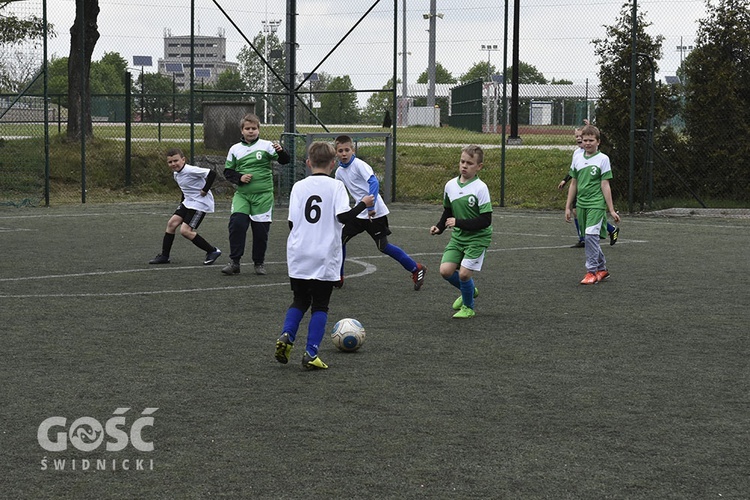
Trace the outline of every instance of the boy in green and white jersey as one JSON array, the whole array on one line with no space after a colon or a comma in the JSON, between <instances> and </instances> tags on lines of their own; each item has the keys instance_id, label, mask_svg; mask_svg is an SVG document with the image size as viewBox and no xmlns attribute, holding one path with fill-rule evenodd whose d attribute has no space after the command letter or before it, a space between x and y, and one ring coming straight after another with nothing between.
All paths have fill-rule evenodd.
<instances>
[{"instance_id":1,"label":"boy in green and white jersey","mask_svg":"<svg viewBox=\"0 0 750 500\"><path fill-rule=\"evenodd\" d=\"M231 213L229 224L230 262L222 269L222 273L232 275L240 273L240 260L244 254L247 229L252 228L253 241L252 248L252 257L256 274L262 275L266 274L264 262L272 216L274 200L272 160L284 164L288 163L291 159L289 155L278 143L265 140L259 138L260 128L259 118L253 114L247 114L240 122L242 141L230 147L225 164L224 175L227 180L237 186L232 200Z\"/></svg>"},{"instance_id":2,"label":"boy in green and white jersey","mask_svg":"<svg viewBox=\"0 0 750 500\"><path fill-rule=\"evenodd\" d=\"M585 238L586 267L587 273L580 283L587 285L594 284L608 279L610 275L606 266L606 261L598 240L606 234L606 213L607 209L615 222L620 222L620 216L614 209L609 181L613 177L608 155L598 151L600 140L600 131L596 126L586 125L581 132L584 153L575 157L570 170L571 182L566 203L565 216L567 223L572 221L572 206L575 199L578 221Z\"/></svg>"},{"instance_id":3,"label":"boy in green and white jersey","mask_svg":"<svg viewBox=\"0 0 750 500\"><path fill-rule=\"evenodd\" d=\"M479 146L471 145L462 149L459 167L460 175L446 183L444 191L443 213L439 222L429 230L432 235L440 234L447 228L453 228L451 238L444 251L440 268L440 275L452 285L461 291L461 296L453 302L453 309L458 311L452 316L459 319L475 317L474 300L478 293L473 280L473 273L481 270L486 251L491 242L492 230L492 207L488 186L476 175L483 167L483 151Z\"/></svg>"}]
</instances>

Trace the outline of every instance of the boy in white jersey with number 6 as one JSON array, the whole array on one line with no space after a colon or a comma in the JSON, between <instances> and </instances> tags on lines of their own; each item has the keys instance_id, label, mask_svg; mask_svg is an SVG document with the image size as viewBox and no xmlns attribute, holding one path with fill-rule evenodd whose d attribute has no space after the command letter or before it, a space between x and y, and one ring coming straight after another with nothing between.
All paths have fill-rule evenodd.
<instances>
[{"instance_id":1,"label":"boy in white jersey with number 6","mask_svg":"<svg viewBox=\"0 0 750 500\"><path fill-rule=\"evenodd\" d=\"M614 221L619 222L621 217L614 209L609 181L613 177L609 157L598 150L600 139L600 130L596 127L588 124L581 130L583 154L575 156L570 169L571 182L566 203L565 218L568 223L572 220L572 207L575 199L578 222L585 239L586 268L587 272L580 284L591 285L609 278L610 274L607 269L606 261L598 239L606 234L607 209Z\"/></svg>"},{"instance_id":2,"label":"boy in white jersey with number 6","mask_svg":"<svg viewBox=\"0 0 750 500\"><path fill-rule=\"evenodd\" d=\"M467 319L475 316L475 299L478 294L472 274L481 270L486 251L491 243L492 229L492 207L488 186L476 175L483 167L483 150L479 146L471 145L462 148L459 167L460 175L446 183L444 190L443 213L439 222L429 230L432 235L440 234L447 228L453 228L451 238L444 251L440 268L440 275L452 285L461 291L461 295L453 302L453 309L457 311L452 318Z\"/></svg>"},{"instance_id":3,"label":"boy in white jersey with number 6","mask_svg":"<svg viewBox=\"0 0 750 500\"><path fill-rule=\"evenodd\" d=\"M329 367L318 357L318 348L324 336L328 312L328 307L334 284L339 281L341 264L343 260L341 235L344 224L352 220L367 207L373 207L374 197L368 194L353 208L349 208L349 197L343 183L329 176L335 166L336 152L330 144L323 142L315 142L309 147L307 165L313 171L311 175L293 185L290 195L288 219L290 230L287 242L287 264L293 296L293 300L286 313L281 334L276 343L275 357L280 363L287 364L301 320L307 310L311 310L306 346L302 359L304 369L325 369Z\"/></svg>"}]
</instances>

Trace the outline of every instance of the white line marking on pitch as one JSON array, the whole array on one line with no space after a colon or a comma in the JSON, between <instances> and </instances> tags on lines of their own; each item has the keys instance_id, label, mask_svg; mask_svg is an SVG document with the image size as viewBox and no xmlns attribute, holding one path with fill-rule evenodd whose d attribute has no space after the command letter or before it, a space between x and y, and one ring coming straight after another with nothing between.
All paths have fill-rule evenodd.
<instances>
[{"instance_id":1,"label":"white line marking on pitch","mask_svg":"<svg viewBox=\"0 0 750 500\"><path fill-rule=\"evenodd\" d=\"M143 291L98 293L70 293L48 294L32 294L0 295L0 298L51 298L96 297L109 297L164 294L198 292L221 291L269 287L289 284L288 280L281 282L252 284L203 288L181 289L174 289ZM183 266L179 267L152 269L139 269L103 272L81 273L62 275L54 275L20 278L5 278L0 281L14 281L63 278L106 275L150 271L188 269L193 269L199 266ZM356 278L371 274L377 271L377 266L357 259L347 259L347 261L363 266L363 270L358 273L347 275L347 278ZM222 279L233 279L228 277Z\"/></svg>"}]
</instances>

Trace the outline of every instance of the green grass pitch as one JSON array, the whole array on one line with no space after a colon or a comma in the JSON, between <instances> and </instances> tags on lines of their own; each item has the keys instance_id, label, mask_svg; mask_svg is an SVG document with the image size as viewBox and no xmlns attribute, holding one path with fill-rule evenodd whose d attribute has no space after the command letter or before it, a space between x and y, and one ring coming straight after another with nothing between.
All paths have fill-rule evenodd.
<instances>
[{"instance_id":1,"label":"green grass pitch","mask_svg":"<svg viewBox=\"0 0 750 500\"><path fill-rule=\"evenodd\" d=\"M357 317L367 329L367 343L356 353L338 352L326 338L320 353L330 370L306 373L300 365L309 313L304 320L288 366L274 361L274 344L291 297L285 265L286 211L278 209L272 229L265 276L255 276L247 260L239 276L223 276L219 269L227 260L227 205L207 217L198 232L226 252L214 266L202 266L203 253L178 235L169 266L148 266L147 261L158 253L172 204L131 204L0 210L0 317L0 422L0 494L5 498L455 498L561 499L596 498L743 498L750 490L747 458L750 373L748 331L750 220L624 217L619 243L603 246L612 276L608 282L588 287L577 285L584 273L584 255L561 211L527 212L495 209L493 242L476 282L480 292L474 320L453 321L451 305L458 292L441 279L437 268L449 235L429 236L428 229L440 216L440 207L393 204L391 218L392 241L429 267L424 289L414 292L409 275L362 234L349 243L346 286L332 296L328 327L341 317ZM141 452L130 441L122 451L107 451L110 435L93 451L78 450L67 435L66 451L43 450L37 436L40 424L51 416L66 417L65 434L80 417L90 417L104 426L118 408L130 408L120 429L128 431L146 408L158 408L141 437L155 449Z\"/></svg>"}]
</instances>

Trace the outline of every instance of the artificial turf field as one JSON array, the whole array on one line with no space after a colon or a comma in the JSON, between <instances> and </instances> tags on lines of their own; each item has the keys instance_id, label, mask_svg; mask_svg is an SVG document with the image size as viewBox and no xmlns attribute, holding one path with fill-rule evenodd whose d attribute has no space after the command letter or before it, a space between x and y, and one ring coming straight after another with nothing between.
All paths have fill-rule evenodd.
<instances>
[{"instance_id":1,"label":"artificial turf field","mask_svg":"<svg viewBox=\"0 0 750 500\"><path fill-rule=\"evenodd\" d=\"M213 266L202 266L203 253L178 235L169 266L148 266L147 261L159 252L164 228L174 204L130 204L0 210L0 305L0 418L0 497L5 498L457 498L559 499L598 498L747 498L750 494L750 351L749 347L750 221L745 219L624 217L619 243L603 247L613 277L607 282L588 287L577 285L584 273L584 256L561 212L524 212L495 208L493 242L476 282L479 292L474 320L453 320L451 305L458 292L440 278L437 267L449 235L429 236L428 229L440 216L439 206L392 205L390 240L429 267L424 289L415 293L409 275L362 234L349 244L346 285L333 294L328 326L343 316L361 319L369 336L358 353L339 353L326 338L319 354L331 369L307 373L299 366L306 334L306 316L288 366L274 361L274 344L291 297L285 268L286 211L276 211L267 258L268 276L256 276L247 260L239 276L222 276L220 269L227 261L227 205L205 219L199 233L226 252ZM78 449L66 433L96 430L92 419L104 426L119 408L129 408L119 429L127 433L146 408L158 408L140 434L154 451L139 451L131 441L119 452L105 449L119 434L82 435L82 447L99 445L90 452ZM54 415L67 420L46 435L66 434L67 450L46 451L37 438L41 423ZM83 416L90 425L74 425Z\"/></svg>"}]
</instances>

